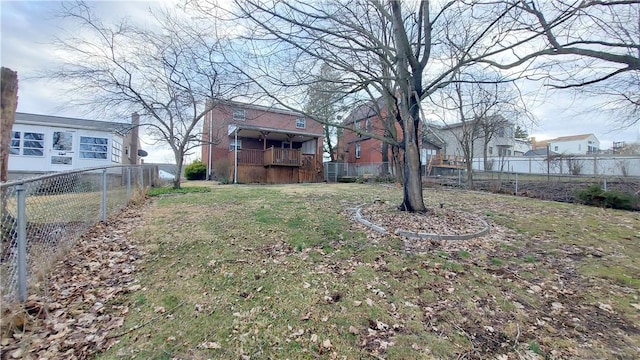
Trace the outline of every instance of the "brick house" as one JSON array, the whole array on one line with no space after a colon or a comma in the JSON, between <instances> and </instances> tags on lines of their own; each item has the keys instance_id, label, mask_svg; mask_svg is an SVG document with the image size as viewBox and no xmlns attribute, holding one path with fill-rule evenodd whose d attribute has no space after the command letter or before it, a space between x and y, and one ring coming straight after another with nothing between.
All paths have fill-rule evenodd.
<instances>
[{"instance_id":1,"label":"brick house","mask_svg":"<svg viewBox=\"0 0 640 360\"><path fill-rule=\"evenodd\" d=\"M381 136L385 136L385 125L383 119L387 118L388 114L388 110L383 98L379 98L376 102L372 101L367 102L354 109L345 119L341 125L348 127L341 131L338 137L338 160L348 163L359 164L379 163L383 162L383 142L380 140L356 131L361 131ZM395 129L399 139L401 140L402 132L400 125L394 120ZM387 161L392 160L392 153L391 146L387 146Z\"/></svg>"},{"instance_id":2,"label":"brick house","mask_svg":"<svg viewBox=\"0 0 640 360\"><path fill-rule=\"evenodd\" d=\"M307 118L302 114L287 110L237 102L220 102L205 116L203 130L202 162L206 165L208 178L233 181L236 174L238 183L293 183L322 181L323 166L322 162L323 136L322 124Z\"/></svg>"}]
</instances>

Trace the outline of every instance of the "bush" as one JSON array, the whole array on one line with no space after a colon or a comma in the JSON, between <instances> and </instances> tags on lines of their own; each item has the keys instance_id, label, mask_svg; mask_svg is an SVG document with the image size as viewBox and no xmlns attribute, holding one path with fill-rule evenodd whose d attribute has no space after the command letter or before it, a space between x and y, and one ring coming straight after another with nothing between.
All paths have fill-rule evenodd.
<instances>
[{"instance_id":1,"label":"bush","mask_svg":"<svg viewBox=\"0 0 640 360\"><path fill-rule=\"evenodd\" d=\"M231 183L231 179L229 175L231 168L229 160L225 158L217 161L213 164L215 178L222 184L227 184Z\"/></svg>"},{"instance_id":2,"label":"bush","mask_svg":"<svg viewBox=\"0 0 640 360\"><path fill-rule=\"evenodd\" d=\"M582 202L588 205L615 208L613 209L634 210L634 205L637 201L633 195L616 190L608 191L604 191L599 184L594 184L587 187L586 189L577 191L575 196Z\"/></svg>"},{"instance_id":3,"label":"bush","mask_svg":"<svg viewBox=\"0 0 640 360\"><path fill-rule=\"evenodd\" d=\"M206 179L206 165L199 160L195 160L190 164L185 167L185 176L187 180L202 180Z\"/></svg>"}]
</instances>

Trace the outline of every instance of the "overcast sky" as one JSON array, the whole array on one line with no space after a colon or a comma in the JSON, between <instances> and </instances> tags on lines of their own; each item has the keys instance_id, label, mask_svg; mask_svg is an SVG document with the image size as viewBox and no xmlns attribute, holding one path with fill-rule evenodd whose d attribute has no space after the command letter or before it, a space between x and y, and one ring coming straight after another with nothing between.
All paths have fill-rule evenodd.
<instances>
[{"instance_id":1,"label":"overcast sky","mask_svg":"<svg viewBox=\"0 0 640 360\"><path fill-rule=\"evenodd\" d=\"M53 15L60 6L60 1L10 1L0 0L1 26L1 65L19 72L19 91L18 112L87 118L95 119L95 116L87 115L85 109L74 109L65 107L66 100L59 84L30 78L50 66L55 66L57 56L55 50L50 44L54 36L63 34L72 30ZM615 120L612 116L589 109L585 111L588 99L578 98L567 92L547 92L543 90L539 92L539 101L532 110L538 120L538 124L529 128L529 133L539 139L545 139L563 136L592 133L599 139L603 149L610 148L614 141L640 142L640 123L633 128L616 130ZM135 21L142 21L149 16L149 8L162 5L159 1L89 1L97 13L104 21L115 20L125 16ZM150 151L146 162L174 162L170 150L153 147L148 143L142 146ZM526 88L534 88L536 84L529 84ZM166 0L162 3L171 3L171 0Z\"/></svg>"}]
</instances>

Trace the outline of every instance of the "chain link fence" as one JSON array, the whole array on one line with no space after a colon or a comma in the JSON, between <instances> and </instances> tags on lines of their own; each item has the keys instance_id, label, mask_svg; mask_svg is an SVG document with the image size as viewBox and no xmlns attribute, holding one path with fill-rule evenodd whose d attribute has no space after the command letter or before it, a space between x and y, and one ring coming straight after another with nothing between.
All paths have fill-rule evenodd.
<instances>
[{"instance_id":1,"label":"chain link fence","mask_svg":"<svg viewBox=\"0 0 640 360\"><path fill-rule=\"evenodd\" d=\"M106 222L108 216L116 213L128 205L129 201L137 196L141 196L147 187L158 185L158 170L156 166L142 166L114 166L65 172L12 181L0 184L1 217L0 222L1 249L0 260L0 293L3 301L25 301L29 293L42 289L51 265L73 245L81 235L99 221Z\"/></svg>"},{"instance_id":2,"label":"chain link fence","mask_svg":"<svg viewBox=\"0 0 640 360\"><path fill-rule=\"evenodd\" d=\"M342 178L355 178L360 177L369 178L390 179L393 177L394 169L393 165L387 162L379 163L355 163L333 162L324 162L324 171L325 181L330 182L337 182Z\"/></svg>"}]
</instances>

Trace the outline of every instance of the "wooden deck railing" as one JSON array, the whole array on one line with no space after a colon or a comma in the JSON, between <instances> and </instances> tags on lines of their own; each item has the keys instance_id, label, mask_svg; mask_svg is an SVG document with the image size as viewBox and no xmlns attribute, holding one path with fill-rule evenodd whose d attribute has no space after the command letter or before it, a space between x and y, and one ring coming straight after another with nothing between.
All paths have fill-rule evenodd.
<instances>
[{"instance_id":1,"label":"wooden deck railing","mask_svg":"<svg viewBox=\"0 0 640 360\"><path fill-rule=\"evenodd\" d=\"M272 147L264 151L264 165L295 166L301 166L301 151L297 149L286 149Z\"/></svg>"},{"instance_id":2,"label":"wooden deck railing","mask_svg":"<svg viewBox=\"0 0 640 360\"><path fill-rule=\"evenodd\" d=\"M302 163L301 158L301 151L298 149L285 149L272 147L266 150L246 149L238 150L238 164L272 166L301 166ZM235 157L235 151L229 151L229 160L232 165Z\"/></svg>"},{"instance_id":3,"label":"wooden deck railing","mask_svg":"<svg viewBox=\"0 0 640 360\"><path fill-rule=\"evenodd\" d=\"M263 150L246 149L238 150L238 164L257 165L263 165ZM235 157L234 151L230 152L232 159ZM232 162L233 164L233 159Z\"/></svg>"}]
</instances>

